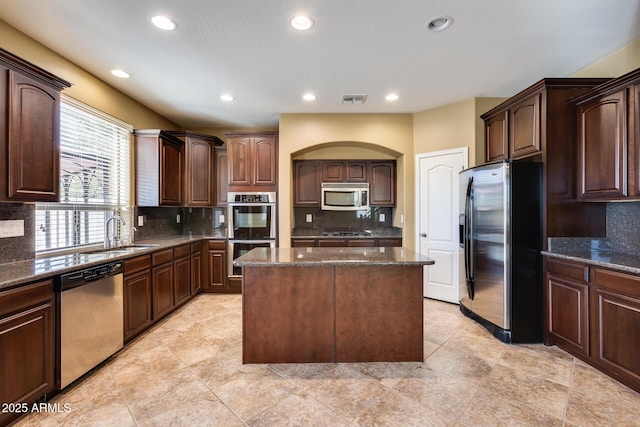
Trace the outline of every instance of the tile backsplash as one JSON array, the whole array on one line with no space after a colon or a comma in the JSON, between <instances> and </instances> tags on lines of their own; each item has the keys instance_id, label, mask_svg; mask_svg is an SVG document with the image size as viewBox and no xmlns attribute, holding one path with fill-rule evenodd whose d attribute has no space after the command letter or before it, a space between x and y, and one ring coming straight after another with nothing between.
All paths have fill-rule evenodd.
<instances>
[{"instance_id":1,"label":"tile backsplash","mask_svg":"<svg viewBox=\"0 0 640 427\"><path fill-rule=\"evenodd\" d=\"M294 227L299 228L309 228L321 230L341 229L358 230L387 228L393 226L392 216L393 214L393 209L389 207L373 207L369 210L365 211L328 211L317 208L306 208L298 207L294 209ZM310 215L311 222L307 222L308 215Z\"/></svg>"}]
</instances>

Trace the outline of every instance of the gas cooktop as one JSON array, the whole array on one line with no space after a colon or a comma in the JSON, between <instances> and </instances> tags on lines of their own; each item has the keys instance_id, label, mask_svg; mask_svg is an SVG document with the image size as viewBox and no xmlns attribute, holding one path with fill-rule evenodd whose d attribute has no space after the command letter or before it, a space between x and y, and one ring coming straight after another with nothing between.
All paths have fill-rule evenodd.
<instances>
[{"instance_id":1,"label":"gas cooktop","mask_svg":"<svg viewBox=\"0 0 640 427\"><path fill-rule=\"evenodd\" d=\"M370 236L372 235L370 231L366 231L362 230L364 231L332 231L324 232L323 231L322 236L343 236L347 237L356 236Z\"/></svg>"}]
</instances>

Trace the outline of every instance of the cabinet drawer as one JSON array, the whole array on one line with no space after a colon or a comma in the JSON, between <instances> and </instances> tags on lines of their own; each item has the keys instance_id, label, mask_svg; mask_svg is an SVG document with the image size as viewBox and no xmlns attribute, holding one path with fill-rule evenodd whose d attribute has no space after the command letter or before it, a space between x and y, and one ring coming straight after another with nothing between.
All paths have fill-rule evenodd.
<instances>
[{"instance_id":1,"label":"cabinet drawer","mask_svg":"<svg viewBox=\"0 0 640 427\"><path fill-rule=\"evenodd\" d=\"M640 277L628 274L595 268L594 271L594 282L598 288L610 289L620 293L628 295L633 297L640 298Z\"/></svg>"},{"instance_id":2,"label":"cabinet drawer","mask_svg":"<svg viewBox=\"0 0 640 427\"><path fill-rule=\"evenodd\" d=\"M184 245L174 248L174 258L180 258L188 256L190 253L190 245L188 244Z\"/></svg>"},{"instance_id":3,"label":"cabinet drawer","mask_svg":"<svg viewBox=\"0 0 640 427\"><path fill-rule=\"evenodd\" d=\"M192 254L199 253L202 251L202 242L198 242L196 243L191 243L190 248Z\"/></svg>"},{"instance_id":4,"label":"cabinet drawer","mask_svg":"<svg viewBox=\"0 0 640 427\"><path fill-rule=\"evenodd\" d=\"M211 240L208 242L208 246L210 250L225 250L226 246L226 241L222 240Z\"/></svg>"},{"instance_id":5,"label":"cabinet drawer","mask_svg":"<svg viewBox=\"0 0 640 427\"><path fill-rule=\"evenodd\" d=\"M173 249L167 249L162 251L154 252L152 255L152 265L156 266L157 265L173 261Z\"/></svg>"},{"instance_id":6,"label":"cabinet drawer","mask_svg":"<svg viewBox=\"0 0 640 427\"><path fill-rule=\"evenodd\" d=\"M50 279L45 281L39 282L5 291L0 294L0 316L19 311L26 308L30 307L42 302L53 300L53 280Z\"/></svg>"},{"instance_id":7,"label":"cabinet drawer","mask_svg":"<svg viewBox=\"0 0 640 427\"><path fill-rule=\"evenodd\" d=\"M149 255L141 256L125 260L124 263L124 273L125 275L133 273L147 269L151 266L151 259Z\"/></svg>"},{"instance_id":8,"label":"cabinet drawer","mask_svg":"<svg viewBox=\"0 0 640 427\"><path fill-rule=\"evenodd\" d=\"M547 273L550 274L560 276L564 278L571 279L580 282L589 282L589 266L582 264L569 261L562 261L549 258L547 260Z\"/></svg>"}]
</instances>

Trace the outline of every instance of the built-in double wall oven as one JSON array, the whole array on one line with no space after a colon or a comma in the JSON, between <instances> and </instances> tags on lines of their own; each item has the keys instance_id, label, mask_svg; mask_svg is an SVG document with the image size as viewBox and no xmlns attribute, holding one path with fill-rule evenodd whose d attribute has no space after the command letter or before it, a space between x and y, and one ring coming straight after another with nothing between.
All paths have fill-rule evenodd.
<instances>
[{"instance_id":1,"label":"built-in double wall oven","mask_svg":"<svg viewBox=\"0 0 640 427\"><path fill-rule=\"evenodd\" d=\"M228 240L229 250L228 254L229 266L228 270L231 276L241 276L241 268L233 266L233 260L256 247L276 248L276 192L228 192L228 199Z\"/></svg>"}]
</instances>

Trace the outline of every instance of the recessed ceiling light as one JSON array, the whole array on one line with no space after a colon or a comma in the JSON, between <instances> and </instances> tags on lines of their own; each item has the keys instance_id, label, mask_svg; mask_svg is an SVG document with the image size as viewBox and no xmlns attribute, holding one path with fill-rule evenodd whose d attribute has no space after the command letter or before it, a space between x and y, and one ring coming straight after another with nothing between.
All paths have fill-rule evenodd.
<instances>
[{"instance_id":1,"label":"recessed ceiling light","mask_svg":"<svg viewBox=\"0 0 640 427\"><path fill-rule=\"evenodd\" d=\"M230 101L234 100L234 97L228 94L224 94L220 96L220 99L224 101Z\"/></svg>"},{"instance_id":2,"label":"recessed ceiling light","mask_svg":"<svg viewBox=\"0 0 640 427\"><path fill-rule=\"evenodd\" d=\"M395 101L399 99L399 96L397 94L393 93L391 94L389 94L384 98L388 101Z\"/></svg>"},{"instance_id":3,"label":"recessed ceiling light","mask_svg":"<svg viewBox=\"0 0 640 427\"><path fill-rule=\"evenodd\" d=\"M170 31L174 30L178 27L177 26L176 22L169 18L165 16L160 15L156 15L151 18L151 22L157 27L163 30Z\"/></svg>"},{"instance_id":4,"label":"recessed ceiling light","mask_svg":"<svg viewBox=\"0 0 640 427\"><path fill-rule=\"evenodd\" d=\"M434 18L433 18L428 21L426 27L431 31L438 32L446 29L450 27L453 22L453 18L450 16L439 16Z\"/></svg>"},{"instance_id":5,"label":"recessed ceiling light","mask_svg":"<svg viewBox=\"0 0 640 427\"><path fill-rule=\"evenodd\" d=\"M311 17L301 15L293 17L290 21L290 25L295 29L301 31L305 31L311 29L314 25L314 21Z\"/></svg>"},{"instance_id":6,"label":"recessed ceiling light","mask_svg":"<svg viewBox=\"0 0 640 427\"><path fill-rule=\"evenodd\" d=\"M316 100L317 96L311 93L308 93L303 95L303 99L306 101L312 101Z\"/></svg>"},{"instance_id":7,"label":"recessed ceiling light","mask_svg":"<svg viewBox=\"0 0 640 427\"><path fill-rule=\"evenodd\" d=\"M111 69L111 74L117 77L124 78L129 78L130 76L130 74L120 69L113 69L112 71Z\"/></svg>"}]
</instances>

